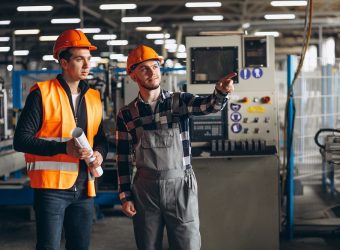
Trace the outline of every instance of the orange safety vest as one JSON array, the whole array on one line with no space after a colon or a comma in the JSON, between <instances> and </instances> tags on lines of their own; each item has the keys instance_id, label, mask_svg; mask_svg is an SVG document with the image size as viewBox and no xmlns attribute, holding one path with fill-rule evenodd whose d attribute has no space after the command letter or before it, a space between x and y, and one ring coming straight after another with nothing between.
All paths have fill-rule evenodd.
<instances>
[{"instance_id":1,"label":"orange safety vest","mask_svg":"<svg viewBox=\"0 0 340 250\"><path fill-rule=\"evenodd\" d=\"M64 142L71 139L71 132L76 126L71 106L66 92L57 79L52 79L44 82L39 82L31 88L31 91L37 88L41 89L43 118L41 129L34 135L38 138L46 140L52 140L60 142ZM65 154L59 154L52 156L42 156L25 153L25 157L28 174L30 178L31 188L61 189L67 189L72 187L77 179L79 166L79 159ZM92 89L88 89L84 96L85 97L87 117L87 137L90 145L93 147L94 136L97 134L100 123L102 119L102 108L99 91ZM88 169L88 196L92 197L96 196L94 181L94 177Z\"/></svg>"}]
</instances>

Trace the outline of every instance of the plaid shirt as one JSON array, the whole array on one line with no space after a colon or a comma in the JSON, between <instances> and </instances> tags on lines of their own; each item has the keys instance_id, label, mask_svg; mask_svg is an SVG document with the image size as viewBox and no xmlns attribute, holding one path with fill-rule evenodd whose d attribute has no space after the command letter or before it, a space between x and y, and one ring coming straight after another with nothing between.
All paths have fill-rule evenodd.
<instances>
[{"instance_id":1,"label":"plaid shirt","mask_svg":"<svg viewBox=\"0 0 340 250\"><path fill-rule=\"evenodd\" d=\"M136 98L128 105L121 108L117 116L116 133L116 161L118 169L120 198L122 202L133 200L131 190L131 180L134 157L134 147L140 139L137 135L137 129L152 130L156 130L164 128L172 128L173 124L173 93L161 89L160 98L157 103L154 112L149 104L145 103L140 96ZM189 133L189 117L192 115L203 115L220 111L226 106L227 100L227 96L215 90L212 95L204 96L199 96L184 92L180 93L179 104L179 120L180 136L183 147L183 169L191 168L191 147ZM137 107L140 119L136 120L131 107Z\"/></svg>"}]
</instances>

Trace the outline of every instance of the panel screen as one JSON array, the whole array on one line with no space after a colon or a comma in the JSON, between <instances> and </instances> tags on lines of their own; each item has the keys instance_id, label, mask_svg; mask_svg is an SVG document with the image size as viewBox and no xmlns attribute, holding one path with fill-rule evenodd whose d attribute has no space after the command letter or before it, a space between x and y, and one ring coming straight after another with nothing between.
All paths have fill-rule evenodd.
<instances>
[{"instance_id":1,"label":"panel screen","mask_svg":"<svg viewBox=\"0 0 340 250\"><path fill-rule=\"evenodd\" d=\"M200 142L208 141L216 139L221 139L223 140L227 138L227 126L226 113L227 107L225 109L216 113L212 113L207 115L197 116L192 116L190 119L190 135L191 141Z\"/></svg>"},{"instance_id":2,"label":"panel screen","mask_svg":"<svg viewBox=\"0 0 340 250\"><path fill-rule=\"evenodd\" d=\"M219 80L228 74L232 72L238 72L238 47L195 47L191 49L191 74L192 84L215 84ZM234 83L238 83L238 76L233 78Z\"/></svg>"},{"instance_id":3,"label":"panel screen","mask_svg":"<svg viewBox=\"0 0 340 250\"><path fill-rule=\"evenodd\" d=\"M267 42L266 37L247 37L249 38L244 38L245 58L245 67L267 67Z\"/></svg>"}]
</instances>

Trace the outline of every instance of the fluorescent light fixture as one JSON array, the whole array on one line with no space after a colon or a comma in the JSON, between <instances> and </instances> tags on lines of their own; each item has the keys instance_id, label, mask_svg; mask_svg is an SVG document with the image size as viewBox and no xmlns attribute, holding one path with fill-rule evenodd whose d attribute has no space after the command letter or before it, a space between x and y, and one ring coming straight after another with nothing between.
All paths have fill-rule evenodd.
<instances>
[{"instance_id":1,"label":"fluorescent light fixture","mask_svg":"<svg viewBox=\"0 0 340 250\"><path fill-rule=\"evenodd\" d=\"M13 55L16 56L27 56L29 54L29 50L15 50L14 52L13 50Z\"/></svg>"},{"instance_id":2,"label":"fluorescent light fixture","mask_svg":"<svg viewBox=\"0 0 340 250\"><path fill-rule=\"evenodd\" d=\"M145 27L139 26L141 27L136 27L136 30L139 31L156 31L154 32L161 31L162 29L162 27L158 26L152 26L148 27L144 26Z\"/></svg>"},{"instance_id":3,"label":"fluorescent light fixture","mask_svg":"<svg viewBox=\"0 0 340 250\"><path fill-rule=\"evenodd\" d=\"M81 19L80 21L80 18L58 18L54 19L51 19L51 23L54 24L61 24L76 23L80 23Z\"/></svg>"},{"instance_id":4,"label":"fluorescent light fixture","mask_svg":"<svg viewBox=\"0 0 340 250\"><path fill-rule=\"evenodd\" d=\"M101 31L101 29L99 28L80 28L76 30L80 30L84 33L100 33Z\"/></svg>"},{"instance_id":5,"label":"fluorescent light fixture","mask_svg":"<svg viewBox=\"0 0 340 250\"><path fill-rule=\"evenodd\" d=\"M187 57L187 53L183 52L179 52L181 53L177 53L176 56L178 58L186 58Z\"/></svg>"},{"instance_id":6,"label":"fluorescent light fixture","mask_svg":"<svg viewBox=\"0 0 340 250\"><path fill-rule=\"evenodd\" d=\"M54 41L59 37L56 35L52 36L41 36L39 37L39 41Z\"/></svg>"},{"instance_id":7,"label":"fluorescent light fixture","mask_svg":"<svg viewBox=\"0 0 340 250\"><path fill-rule=\"evenodd\" d=\"M126 45L128 44L128 41L126 40L109 40L108 42L107 40L107 45L115 46Z\"/></svg>"},{"instance_id":8,"label":"fluorescent light fixture","mask_svg":"<svg viewBox=\"0 0 340 250\"><path fill-rule=\"evenodd\" d=\"M44 55L42 58L43 61L56 61L58 60L54 59L53 55Z\"/></svg>"},{"instance_id":9,"label":"fluorescent light fixture","mask_svg":"<svg viewBox=\"0 0 340 250\"><path fill-rule=\"evenodd\" d=\"M16 35L28 35L39 34L40 32L40 30L38 29L27 29L25 30L15 30L14 33Z\"/></svg>"},{"instance_id":10,"label":"fluorescent light fixture","mask_svg":"<svg viewBox=\"0 0 340 250\"><path fill-rule=\"evenodd\" d=\"M161 45L165 43L166 44L176 44L176 40L174 39L164 39L166 40L162 39L156 39L154 42L154 44L159 45Z\"/></svg>"},{"instance_id":11,"label":"fluorescent light fixture","mask_svg":"<svg viewBox=\"0 0 340 250\"><path fill-rule=\"evenodd\" d=\"M247 23L243 23L242 26L243 29L248 29L250 27L250 23L248 21Z\"/></svg>"},{"instance_id":12,"label":"fluorescent light fixture","mask_svg":"<svg viewBox=\"0 0 340 250\"><path fill-rule=\"evenodd\" d=\"M10 39L10 37L0 37L0 42L8 42Z\"/></svg>"},{"instance_id":13,"label":"fluorescent light fixture","mask_svg":"<svg viewBox=\"0 0 340 250\"><path fill-rule=\"evenodd\" d=\"M294 6L305 6L307 5L307 1L303 0L301 1L271 1L271 5L275 7L279 7Z\"/></svg>"},{"instance_id":14,"label":"fluorescent light fixture","mask_svg":"<svg viewBox=\"0 0 340 250\"><path fill-rule=\"evenodd\" d=\"M48 5L46 6L18 6L17 9L18 12L22 12L37 11L51 11L53 10L53 6Z\"/></svg>"},{"instance_id":15,"label":"fluorescent light fixture","mask_svg":"<svg viewBox=\"0 0 340 250\"><path fill-rule=\"evenodd\" d=\"M255 32L254 35L257 36L272 36L277 37L281 34L279 32L275 31L266 31L264 32Z\"/></svg>"},{"instance_id":16,"label":"fluorescent light fixture","mask_svg":"<svg viewBox=\"0 0 340 250\"><path fill-rule=\"evenodd\" d=\"M266 14L264 17L265 19L270 20L275 20L290 19L295 19L295 14Z\"/></svg>"},{"instance_id":17,"label":"fluorescent light fixture","mask_svg":"<svg viewBox=\"0 0 340 250\"><path fill-rule=\"evenodd\" d=\"M121 20L121 22L125 23L130 22L151 22L152 20L152 18L150 17L122 17Z\"/></svg>"},{"instance_id":18,"label":"fluorescent light fixture","mask_svg":"<svg viewBox=\"0 0 340 250\"><path fill-rule=\"evenodd\" d=\"M148 39L164 39L164 38L166 39L170 38L170 34L168 33L165 34L161 33L156 33L152 34L147 34L146 37Z\"/></svg>"},{"instance_id":19,"label":"fluorescent light fixture","mask_svg":"<svg viewBox=\"0 0 340 250\"><path fill-rule=\"evenodd\" d=\"M111 60L117 60L119 62L126 62L127 60L127 56L126 56L123 54L111 54L110 57Z\"/></svg>"},{"instance_id":20,"label":"fluorescent light fixture","mask_svg":"<svg viewBox=\"0 0 340 250\"><path fill-rule=\"evenodd\" d=\"M0 52L8 52L10 49L11 48L7 46L5 47L0 47Z\"/></svg>"},{"instance_id":21,"label":"fluorescent light fixture","mask_svg":"<svg viewBox=\"0 0 340 250\"><path fill-rule=\"evenodd\" d=\"M110 54L109 58L110 56L110 59L114 59L117 60L125 55L123 54Z\"/></svg>"},{"instance_id":22,"label":"fluorescent light fixture","mask_svg":"<svg viewBox=\"0 0 340 250\"><path fill-rule=\"evenodd\" d=\"M184 5L189 8L198 7L220 7L222 6L221 2L188 2Z\"/></svg>"},{"instance_id":23,"label":"fluorescent light fixture","mask_svg":"<svg viewBox=\"0 0 340 250\"><path fill-rule=\"evenodd\" d=\"M0 25L8 25L12 22L10 20L0 20Z\"/></svg>"},{"instance_id":24,"label":"fluorescent light fixture","mask_svg":"<svg viewBox=\"0 0 340 250\"><path fill-rule=\"evenodd\" d=\"M98 35L93 35L93 40L113 40L117 38L117 35L111 34L96 34Z\"/></svg>"},{"instance_id":25,"label":"fluorescent light fixture","mask_svg":"<svg viewBox=\"0 0 340 250\"><path fill-rule=\"evenodd\" d=\"M221 15L205 15L203 16L193 16L192 20L193 19L195 21L218 21L223 20L223 16Z\"/></svg>"},{"instance_id":26,"label":"fluorescent light fixture","mask_svg":"<svg viewBox=\"0 0 340 250\"><path fill-rule=\"evenodd\" d=\"M103 4L99 6L99 9L104 10L115 10L132 9L136 9L137 7L137 5L135 4Z\"/></svg>"},{"instance_id":27,"label":"fluorescent light fixture","mask_svg":"<svg viewBox=\"0 0 340 250\"><path fill-rule=\"evenodd\" d=\"M177 49L177 44L165 44L165 46L164 47L168 50L176 51Z\"/></svg>"}]
</instances>

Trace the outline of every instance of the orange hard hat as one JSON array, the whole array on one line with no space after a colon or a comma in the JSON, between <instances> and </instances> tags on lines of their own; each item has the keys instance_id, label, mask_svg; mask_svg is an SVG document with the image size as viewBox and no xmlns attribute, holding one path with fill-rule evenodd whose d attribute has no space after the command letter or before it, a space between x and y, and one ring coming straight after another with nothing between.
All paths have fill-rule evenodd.
<instances>
[{"instance_id":1,"label":"orange hard hat","mask_svg":"<svg viewBox=\"0 0 340 250\"><path fill-rule=\"evenodd\" d=\"M98 47L92 45L82 31L74 29L70 29L65 31L60 34L55 42L53 49L53 55L56 60L57 58L58 60L59 54L63 49L75 47L78 48L87 48L90 50L96 50L97 48Z\"/></svg>"},{"instance_id":2,"label":"orange hard hat","mask_svg":"<svg viewBox=\"0 0 340 250\"><path fill-rule=\"evenodd\" d=\"M160 61L161 64L163 62L163 58L158 55L153 49L149 47L144 45L141 45L131 51L128 55L127 64L127 71L128 75L131 74L135 67L138 64L148 60L152 60L152 59Z\"/></svg>"}]
</instances>

